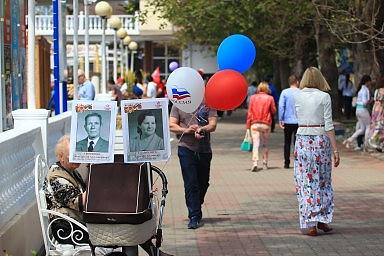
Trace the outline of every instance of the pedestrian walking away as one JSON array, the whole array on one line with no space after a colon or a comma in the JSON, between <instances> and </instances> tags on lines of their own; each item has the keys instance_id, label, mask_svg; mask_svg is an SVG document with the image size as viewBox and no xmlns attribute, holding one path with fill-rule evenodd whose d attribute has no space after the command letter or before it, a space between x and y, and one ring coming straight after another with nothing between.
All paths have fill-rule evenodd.
<instances>
[{"instance_id":1,"label":"pedestrian walking away","mask_svg":"<svg viewBox=\"0 0 384 256\"><path fill-rule=\"evenodd\" d=\"M347 119L349 119L351 118L352 110L352 99L355 94L355 89L354 85L350 79L350 74L346 74L344 83L342 86L343 105L344 107L344 114Z\"/></svg>"},{"instance_id":2,"label":"pedestrian walking away","mask_svg":"<svg viewBox=\"0 0 384 256\"><path fill-rule=\"evenodd\" d=\"M333 163L336 168L340 161L339 152L337 148L332 116L332 105L330 95L325 92L331 90L327 82L319 70L315 67L311 67L306 70L300 83L300 92L294 96L299 128L298 128L294 154L295 158L294 163L294 178L297 197L299 205L299 221L301 230L310 236L317 236L317 228L327 233L333 229L327 224L332 223L334 208L334 199L331 179L332 165L332 149L333 151Z\"/></svg>"},{"instance_id":3,"label":"pedestrian walking away","mask_svg":"<svg viewBox=\"0 0 384 256\"><path fill-rule=\"evenodd\" d=\"M212 153L210 141L210 133L216 131L217 119L217 111L201 105L196 114L186 113L172 105L170 116L170 130L179 136L178 155L184 183L185 197L186 203L188 210L188 219L189 217L188 229L196 229L201 225L202 213L201 207L204 202L205 195L209 186L210 170L210 166L212 157Z\"/></svg>"},{"instance_id":4,"label":"pedestrian walking away","mask_svg":"<svg viewBox=\"0 0 384 256\"><path fill-rule=\"evenodd\" d=\"M277 110L277 105L279 101L279 93L276 87L272 82L273 76L271 75L269 75L264 78L263 82L265 82L268 84L270 92L270 95L273 97L275 104ZM275 113L272 118L271 131L273 133L275 129Z\"/></svg>"},{"instance_id":5,"label":"pedestrian walking away","mask_svg":"<svg viewBox=\"0 0 384 256\"><path fill-rule=\"evenodd\" d=\"M370 129L368 142L370 147L374 148L381 153L384 149L384 76L377 81L376 89L374 93L374 103L372 111L372 117Z\"/></svg>"},{"instance_id":6,"label":"pedestrian walking away","mask_svg":"<svg viewBox=\"0 0 384 256\"><path fill-rule=\"evenodd\" d=\"M250 101L247 115L246 128L250 129L252 138L253 146L252 156L253 164L251 169L253 173L254 172L258 171L259 149L260 147L262 152L263 165L263 169L268 169L268 145L269 137L271 132L271 128L273 116L276 112L276 108L274 100L270 94L269 85L265 82L261 82L258 86L256 94L251 97Z\"/></svg>"},{"instance_id":7,"label":"pedestrian walking away","mask_svg":"<svg viewBox=\"0 0 384 256\"><path fill-rule=\"evenodd\" d=\"M351 148L351 143L360 135L364 135L364 147L366 147L368 141L369 133L369 128L371 123L371 119L370 114L367 107L370 102L370 93L369 88L371 84L371 77L368 75L364 75L361 80L358 89L356 104L356 116L359 123L359 129L355 131L355 132L352 136L342 142L347 148Z\"/></svg>"},{"instance_id":8,"label":"pedestrian walking away","mask_svg":"<svg viewBox=\"0 0 384 256\"><path fill-rule=\"evenodd\" d=\"M293 144L296 139L296 134L298 127L298 123L296 115L294 101L294 97L300 90L298 89L299 83L298 79L295 75L291 75L288 80L289 88L283 90L280 95L278 107L279 107L278 116L279 114L279 125L284 131L284 168L289 168L290 162L291 147L292 141L292 136L294 137Z\"/></svg>"}]
</instances>

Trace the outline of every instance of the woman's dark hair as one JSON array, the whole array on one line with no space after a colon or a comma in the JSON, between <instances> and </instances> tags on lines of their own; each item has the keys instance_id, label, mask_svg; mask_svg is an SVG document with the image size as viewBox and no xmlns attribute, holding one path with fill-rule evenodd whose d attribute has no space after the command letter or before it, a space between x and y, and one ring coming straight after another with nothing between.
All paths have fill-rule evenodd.
<instances>
[{"instance_id":1,"label":"woman's dark hair","mask_svg":"<svg viewBox=\"0 0 384 256\"><path fill-rule=\"evenodd\" d=\"M135 83L141 83L142 85L143 81L143 76L140 70L136 70L135 73Z\"/></svg>"},{"instance_id":2,"label":"woman's dark hair","mask_svg":"<svg viewBox=\"0 0 384 256\"><path fill-rule=\"evenodd\" d=\"M146 116L151 116L155 117L155 121L156 119L156 118L154 114L149 110L144 110L146 111L142 111L138 116L137 121L138 124L137 131L141 136L142 132L140 127L139 127L142 123L144 120Z\"/></svg>"},{"instance_id":3,"label":"woman's dark hair","mask_svg":"<svg viewBox=\"0 0 384 256\"><path fill-rule=\"evenodd\" d=\"M146 78L147 82L152 82L153 80L153 79L151 75L147 75Z\"/></svg>"},{"instance_id":4,"label":"woman's dark hair","mask_svg":"<svg viewBox=\"0 0 384 256\"><path fill-rule=\"evenodd\" d=\"M368 75L363 75L363 77L361 79L357 89L357 93L359 92L362 87L362 85L364 85L368 82L372 81L370 76Z\"/></svg>"}]
</instances>

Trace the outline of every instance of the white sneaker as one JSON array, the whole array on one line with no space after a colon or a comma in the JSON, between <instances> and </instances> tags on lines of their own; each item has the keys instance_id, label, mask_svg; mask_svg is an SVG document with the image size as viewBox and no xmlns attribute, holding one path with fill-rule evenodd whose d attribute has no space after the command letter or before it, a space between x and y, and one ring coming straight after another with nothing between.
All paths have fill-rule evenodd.
<instances>
[{"instance_id":1,"label":"white sneaker","mask_svg":"<svg viewBox=\"0 0 384 256\"><path fill-rule=\"evenodd\" d=\"M253 165L251 169L252 172L257 172L258 170L259 172L258 167L257 165Z\"/></svg>"},{"instance_id":2,"label":"white sneaker","mask_svg":"<svg viewBox=\"0 0 384 256\"><path fill-rule=\"evenodd\" d=\"M267 170L268 169L268 165L267 162L263 162L263 170Z\"/></svg>"},{"instance_id":3,"label":"white sneaker","mask_svg":"<svg viewBox=\"0 0 384 256\"><path fill-rule=\"evenodd\" d=\"M354 148L354 151L361 151L363 149L361 147L357 146Z\"/></svg>"}]
</instances>

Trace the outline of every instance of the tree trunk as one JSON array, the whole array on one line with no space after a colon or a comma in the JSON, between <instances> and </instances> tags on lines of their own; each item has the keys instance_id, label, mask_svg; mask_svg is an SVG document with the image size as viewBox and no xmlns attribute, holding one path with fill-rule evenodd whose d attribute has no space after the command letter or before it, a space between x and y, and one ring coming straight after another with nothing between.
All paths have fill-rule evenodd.
<instances>
[{"instance_id":1,"label":"tree trunk","mask_svg":"<svg viewBox=\"0 0 384 256\"><path fill-rule=\"evenodd\" d=\"M288 87L288 77L290 76L290 72L289 61L286 57L285 59L280 59L279 62L279 73L281 84L281 86L280 91Z\"/></svg>"},{"instance_id":2,"label":"tree trunk","mask_svg":"<svg viewBox=\"0 0 384 256\"><path fill-rule=\"evenodd\" d=\"M294 37L294 59L292 63L293 68L292 69L292 74L293 74L300 78L307 67L316 66L316 43L313 36L314 31L312 26L308 24L302 28Z\"/></svg>"},{"instance_id":3,"label":"tree trunk","mask_svg":"<svg viewBox=\"0 0 384 256\"><path fill-rule=\"evenodd\" d=\"M339 106L338 89L338 71L336 63L335 52L332 41L332 37L326 28L318 22L318 19L315 19L315 36L317 45L318 59L318 64L322 73L327 81L331 88L332 107L333 111L333 116L337 118L341 117L342 112Z\"/></svg>"},{"instance_id":4,"label":"tree trunk","mask_svg":"<svg viewBox=\"0 0 384 256\"><path fill-rule=\"evenodd\" d=\"M363 75L371 75L373 74L374 66L374 57L373 50L370 43L362 43L360 44L355 44L353 48L352 48L354 59L354 65L355 83L358 84Z\"/></svg>"},{"instance_id":5,"label":"tree trunk","mask_svg":"<svg viewBox=\"0 0 384 256\"><path fill-rule=\"evenodd\" d=\"M356 81L359 82L362 76L366 74L372 76L373 78L378 76L380 72L380 63L382 60L378 59L379 57L375 51L374 40L375 39L371 38L368 42L355 44L353 48L354 58L354 70ZM382 9L384 5L381 1L372 0L368 0L364 5L359 2L355 2L355 11L357 16L364 22L373 26L374 24L379 25L378 23L383 23L383 18L382 16L384 11ZM364 37L360 35L356 36L355 40L356 42L365 40L367 36L373 37L373 31L372 29L366 31L367 35ZM380 11L377 13L375 12Z\"/></svg>"},{"instance_id":6,"label":"tree trunk","mask_svg":"<svg viewBox=\"0 0 384 256\"><path fill-rule=\"evenodd\" d=\"M280 68L279 59L276 57L273 62L273 81L272 81L275 85L279 92L280 90L281 92L281 86L280 73L279 66Z\"/></svg>"},{"instance_id":7,"label":"tree trunk","mask_svg":"<svg viewBox=\"0 0 384 256\"><path fill-rule=\"evenodd\" d=\"M384 76L384 49L378 49L376 52L376 58L378 61L378 70L380 74L378 75L383 76ZM384 25L384 1L380 1L379 10L376 21L376 29L380 30L383 25ZM381 34L380 39L383 40L384 38L383 34L382 36Z\"/></svg>"}]
</instances>

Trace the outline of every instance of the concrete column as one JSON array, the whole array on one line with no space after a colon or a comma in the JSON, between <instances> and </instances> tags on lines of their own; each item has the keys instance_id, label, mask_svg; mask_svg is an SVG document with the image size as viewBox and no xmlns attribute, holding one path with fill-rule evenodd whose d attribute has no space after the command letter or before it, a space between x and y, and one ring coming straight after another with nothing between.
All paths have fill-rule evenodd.
<instances>
[{"instance_id":1,"label":"concrete column","mask_svg":"<svg viewBox=\"0 0 384 256\"><path fill-rule=\"evenodd\" d=\"M48 118L50 111L51 110L41 109L19 109L11 112L14 120L14 127L15 129L20 128L24 128L32 124L35 124L40 125L42 133L42 138L44 149L45 159L48 159L47 150L47 138Z\"/></svg>"}]
</instances>

